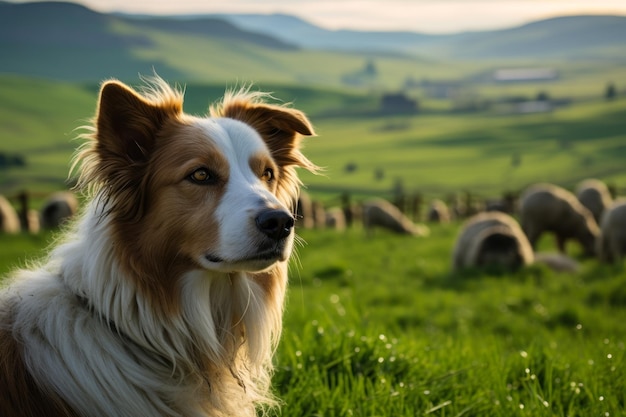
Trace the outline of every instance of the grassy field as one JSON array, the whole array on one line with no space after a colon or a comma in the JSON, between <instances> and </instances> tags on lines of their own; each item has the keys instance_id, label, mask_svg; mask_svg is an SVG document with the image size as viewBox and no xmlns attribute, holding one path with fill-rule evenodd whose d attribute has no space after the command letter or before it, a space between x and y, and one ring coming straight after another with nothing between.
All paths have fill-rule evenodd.
<instances>
[{"instance_id":1,"label":"grassy field","mask_svg":"<svg viewBox=\"0 0 626 417\"><path fill-rule=\"evenodd\" d=\"M257 88L273 91L275 96L307 112L319 136L305 141L306 153L314 162L326 169L326 176L303 176L313 193L336 195L339 191L361 189L371 194L386 194L400 183L407 192L419 192L427 196L438 197L466 190L485 197L497 196L504 191L518 190L532 182L549 180L571 188L583 178L596 177L623 187L626 177L623 170L626 136L626 100L605 101L601 97L603 82L596 79L596 97L582 98L591 88L585 82L579 101L549 113L535 114L502 114L495 111L468 113L449 112L451 101L424 99L419 114L410 116L385 116L378 113L380 94L375 92L334 88L323 89L281 84L261 83ZM86 124L95 112L98 85L62 83L6 75L0 77L0 153L25 155L26 166L0 170L0 193L12 195L23 189L40 194L67 187L71 156L78 144L76 128ZM204 114L208 106L222 95L226 86L222 84L189 83L186 87L185 111L194 114ZM499 94L519 94L522 90L530 97L546 85L506 87ZM552 88L571 86L574 97L576 80L589 79L575 72L566 80L559 80ZM493 87L486 88L485 95L494 94Z\"/></svg>"},{"instance_id":2,"label":"grassy field","mask_svg":"<svg viewBox=\"0 0 626 417\"><path fill-rule=\"evenodd\" d=\"M609 103L599 101L571 107L547 114L497 116L480 114L434 115L389 118L372 118L355 123L351 119L325 120L318 124L319 137L306 141L306 152L311 159L326 168L329 178L305 176L305 183L315 186L342 186L347 189L361 187L385 190L391 189L397 181L401 181L407 190L441 197L448 193L469 190L482 196L496 196L502 191L519 189L533 182L548 181L571 187L584 178L597 177L618 184L626 182L623 160L626 155L626 120L623 116L626 109L626 100ZM384 178L376 179L375 171L384 172ZM345 169L349 164L358 168L349 171Z\"/></svg>"},{"instance_id":3,"label":"grassy field","mask_svg":"<svg viewBox=\"0 0 626 417\"><path fill-rule=\"evenodd\" d=\"M473 270L453 275L450 270L451 250L460 224L432 226L430 237L416 238L380 233L369 239L359 226L342 233L330 231L301 231L305 244L299 248L292 264L283 337L276 356L275 392L283 402L281 411L271 410L271 416L472 416L607 417L626 416L626 270L623 265L607 266L581 257L579 247L569 247L570 254L581 262L581 272L559 274L537 265L515 273ZM400 185L406 193L420 193L427 199L467 191L482 197L496 197L538 181L549 181L571 188L582 179L596 176L626 192L626 106L623 64L609 61L516 60L471 62L311 50L285 51L256 48L244 43L224 41L202 42L190 35L162 33L117 22L116 33L147 38L151 42L135 45L123 63L115 60L116 52L86 51L71 73L63 64L44 73L63 79L77 78L86 72L119 78L138 86L137 73L149 74L152 67L171 82L185 87L185 112L201 116L226 88L250 82L308 114L319 136L305 140L305 155L325 169L325 175L301 174L308 191L327 205L335 205L340 192L349 191L357 198L374 195L389 196ZM0 154L25 156L26 166L0 169L0 194L14 198L22 189L31 192L33 209L51 192L69 187L68 172L79 126L86 125L95 112L99 82L61 82L0 73ZM54 232L37 235L0 236L0 277L40 256L54 238ZM570 103L545 114L512 114L498 105L479 112L458 111L460 104L504 101L520 97L531 99L541 94ZM500 84L484 80L497 68L553 68L558 75L553 81ZM412 115L382 115L379 108L382 93L402 91L419 102L419 113ZM433 98L421 84L425 80L459 87L451 97ZM76 50L44 48L53 63L75 62ZM621 96L612 102L602 96L609 82L615 82ZM16 62L15 72L32 70L40 56ZM554 250L553 241L545 237L540 243L541 250ZM375 75L363 70L371 63Z\"/></svg>"},{"instance_id":4,"label":"grassy field","mask_svg":"<svg viewBox=\"0 0 626 417\"><path fill-rule=\"evenodd\" d=\"M271 415L328 416L618 416L626 414L626 271L623 265L613 266L599 265L594 259L580 259L583 269L577 274L558 274L538 265L513 274L473 271L454 275L449 268L451 249L459 224L432 226L429 238L402 237L381 232L366 240L363 229L355 227L344 234L332 231L303 231L304 244L292 264L284 331L276 358L275 391L283 401L282 410ZM0 237L0 275L36 256L53 238L51 234L35 237L25 235ZM547 236L540 243L541 250L553 250L553 241ZM571 255L579 258L579 248L573 245L568 248Z\"/></svg>"}]
</instances>

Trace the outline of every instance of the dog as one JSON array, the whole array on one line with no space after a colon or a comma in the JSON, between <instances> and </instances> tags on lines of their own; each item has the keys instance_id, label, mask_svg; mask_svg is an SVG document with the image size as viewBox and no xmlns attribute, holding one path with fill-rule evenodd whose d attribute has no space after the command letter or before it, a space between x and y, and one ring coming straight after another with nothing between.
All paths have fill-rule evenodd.
<instances>
[{"instance_id":1,"label":"dog","mask_svg":"<svg viewBox=\"0 0 626 417\"><path fill-rule=\"evenodd\" d=\"M201 117L182 112L183 92L156 75L145 79L144 87L138 90L112 79L101 84L95 119L79 136L86 142L77 150L71 172L78 172L77 187L86 194L87 203L40 264L11 274L0 298L0 413L3 417L114 416L253 416L279 402L271 393L272 357L280 335L289 259L294 245L294 207L301 184L296 172L299 167L313 172L318 168L301 153L301 138L314 135L313 127L303 112L282 104L272 104L271 95L246 88L229 91Z\"/></svg>"}]
</instances>

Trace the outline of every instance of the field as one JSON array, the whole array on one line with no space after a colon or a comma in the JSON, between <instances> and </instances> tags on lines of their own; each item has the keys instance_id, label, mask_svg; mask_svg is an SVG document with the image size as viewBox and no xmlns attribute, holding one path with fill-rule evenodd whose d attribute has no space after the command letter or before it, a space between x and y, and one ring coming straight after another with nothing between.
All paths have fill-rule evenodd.
<instances>
[{"instance_id":1,"label":"field","mask_svg":"<svg viewBox=\"0 0 626 417\"><path fill-rule=\"evenodd\" d=\"M626 413L626 289L626 272L623 266L607 266L590 259L579 259L579 248L572 244L568 251L583 262L581 273L560 275L538 265L513 274L473 271L456 275L449 271L450 252L459 224L431 226L431 236L424 238L402 237L380 232L368 240L358 225L344 234L332 231L301 231L305 243L299 247L292 266L283 337L276 356L275 391L283 402L282 411L270 415L329 416L618 416ZM0 237L0 274L41 254L40 250L52 240L53 235ZM554 249L549 235L540 242L541 250Z\"/></svg>"},{"instance_id":2,"label":"field","mask_svg":"<svg viewBox=\"0 0 626 417\"><path fill-rule=\"evenodd\" d=\"M558 274L538 265L510 275L490 270L451 274L450 253L460 223L431 227L429 238L410 238L381 233L368 240L360 226L341 234L333 231L301 231L304 243L293 261L283 337L276 356L275 391L284 404L281 413L273 411L269 415L330 416L617 416L626 414L626 272L623 265L607 266L582 257L577 246L568 249L583 265L577 274ZM607 101L601 96L606 81L621 74L619 67L591 68L575 64L563 68L563 78L551 84L485 85L476 87L472 94L495 101L508 97L534 97L542 90L554 97L570 99L569 104L547 113L515 114L494 109L487 111L455 111L456 101L434 99L412 90L420 105L417 115L384 115L379 110L381 90L338 88L337 83L322 87L259 82L259 87L307 112L319 136L305 140L305 154L326 170L322 176L302 175L308 192L328 205L335 205L340 192L349 191L358 199L370 195L391 196L394 189L421 194L427 199L468 191L481 197L496 197L505 191L517 191L534 181L550 181L571 188L582 179L594 176L615 185L622 193L625 187L626 99ZM0 169L0 193L13 198L21 189L32 192L34 209L48 193L71 185L68 173L72 153L78 145L75 128L85 124L95 111L98 85L47 81L18 76L0 75L0 153L25 157L25 165ZM55 237L50 234L0 236L0 275L38 255ZM199 115L224 92L224 84L197 82L186 84L185 111ZM398 66L389 60L378 64L386 86L405 77L413 62ZM444 77L483 71L485 67L437 67ZM549 236L541 241L542 250L555 250ZM356 62L352 57L342 63L344 73ZM322 77L337 79L328 66ZM417 71L433 66L419 65Z\"/></svg>"},{"instance_id":3,"label":"field","mask_svg":"<svg viewBox=\"0 0 626 417\"><path fill-rule=\"evenodd\" d=\"M497 94L532 97L540 90L570 88L570 104L547 113L531 114L510 114L496 111L468 112L452 112L453 101L423 98L420 102L420 111L414 115L386 115L379 112L380 94L360 90L302 87L262 83L258 88L273 91L275 96L307 112L319 136L305 141L307 155L326 170L324 176L303 176L311 192L331 197L342 191L362 190L367 194L387 195L400 184L406 192L418 192L428 197L440 197L466 190L484 197L496 197L505 191L518 190L535 181L551 181L570 188L583 178L596 177L620 186L626 181L622 160L626 155L626 122L623 115L626 110L626 100L605 101L602 96L603 82L592 85L586 76L576 77L574 73L567 81L559 81L550 86L534 85L502 87ZM98 85L55 82L6 75L0 77L0 153L24 156L25 166L0 169L0 193L12 195L24 189L40 194L67 187L71 155L80 142L75 140L79 127L85 125L94 114ZM224 84L186 84L185 111L194 114L204 114L209 104L224 94ZM482 98L496 94L494 85L482 88ZM610 68L601 74L613 74Z\"/></svg>"}]
</instances>

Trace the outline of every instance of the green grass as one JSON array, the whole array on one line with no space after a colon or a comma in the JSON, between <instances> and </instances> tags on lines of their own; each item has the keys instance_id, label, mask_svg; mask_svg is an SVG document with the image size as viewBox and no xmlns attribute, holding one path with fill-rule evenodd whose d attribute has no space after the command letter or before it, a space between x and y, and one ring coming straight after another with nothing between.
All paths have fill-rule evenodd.
<instances>
[{"instance_id":1,"label":"green grass","mask_svg":"<svg viewBox=\"0 0 626 417\"><path fill-rule=\"evenodd\" d=\"M626 108L626 100L608 103L599 101L570 107L550 114L499 116L480 114L436 115L419 115L414 117L378 118L356 121L349 119L323 120L318 125L319 137L306 141L306 153L313 161L327 168L328 178L304 175L305 183L320 187L329 186L346 189L364 187L381 190L390 190L397 181L402 181L407 191L418 191L427 195L440 197L465 189L484 196L496 196L504 190L518 190L533 182L548 181L571 187L584 178L595 177L619 184L626 181L622 162L626 154L626 119L622 116ZM385 130L391 120L405 129ZM375 179L374 170L382 170L386 176L381 180ZM357 165L357 170L345 171L349 163ZM519 157L519 165L512 164L515 156Z\"/></svg>"},{"instance_id":2,"label":"green grass","mask_svg":"<svg viewBox=\"0 0 626 417\"><path fill-rule=\"evenodd\" d=\"M476 271L455 275L449 271L450 253L457 226L437 226L430 237L421 239L383 235L371 240L364 240L362 230L352 230L346 235L329 232L310 232L303 234L309 245L299 250L301 266L292 279L283 340L278 353L277 389L285 402L282 415L376 415L565 416L620 415L625 411L624 358L626 327L623 323L626 294L623 290L626 276L623 266L602 266L591 260L583 261L583 270L578 274L556 274L543 267L535 266L515 274L492 274ZM542 241L543 248L551 249L551 240Z\"/></svg>"},{"instance_id":3,"label":"green grass","mask_svg":"<svg viewBox=\"0 0 626 417\"><path fill-rule=\"evenodd\" d=\"M504 115L492 112L474 113L451 113L444 110L451 102L426 100L422 104L422 112L414 116L377 116L379 93L329 87L324 89L266 82L259 83L255 88L272 91L277 98L307 112L319 136L305 141L305 153L317 164L326 168L326 176L302 175L312 192L319 194L358 189L377 194L387 194L400 182L408 193L419 192L428 197L442 197L464 190L486 197L497 196L504 191L516 191L533 182L544 181L555 182L570 188L583 178L596 177L623 187L626 177L623 169L626 135L626 99L607 102L600 98L602 82L598 81L598 95L592 100L587 99L548 114ZM16 76L0 76L0 152L24 154L27 167L0 170L0 193L12 195L23 189L38 193L66 188L71 156L80 142L75 141L77 127L86 124L95 111L98 85L51 82ZM190 82L186 87L185 111L199 116L230 87L237 84L210 84ZM567 80L569 86L583 75L574 73ZM356 166L356 170L346 171L348 165ZM375 178L375 172L382 172L382 178ZM526 86L528 92L538 87Z\"/></svg>"},{"instance_id":4,"label":"green grass","mask_svg":"<svg viewBox=\"0 0 626 417\"><path fill-rule=\"evenodd\" d=\"M299 248L292 264L282 340L276 356L275 391L283 403L281 410L270 415L329 416L617 416L626 413L626 290L626 271L623 265L607 266L590 259L580 259L582 270L574 274L557 274L539 265L514 273L471 271L458 274L450 273L450 254L459 224L431 226L431 235L426 238L403 237L381 232L368 240L359 226L342 233L331 231L301 231L306 244ZM32 237L21 235L0 238L0 274L30 258L51 240L52 236ZM541 250L555 250L549 235L540 241ZM573 244L567 250L578 258L579 248Z\"/></svg>"}]
</instances>

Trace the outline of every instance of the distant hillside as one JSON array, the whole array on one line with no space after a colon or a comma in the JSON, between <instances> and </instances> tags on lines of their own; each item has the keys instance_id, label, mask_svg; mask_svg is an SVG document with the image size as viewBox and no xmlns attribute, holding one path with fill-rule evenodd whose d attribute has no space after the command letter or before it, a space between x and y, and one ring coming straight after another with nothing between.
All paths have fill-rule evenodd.
<instances>
[{"instance_id":1,"label":"distant hillside","mask_svg":"<svg viewBox=\"0 0 626 417\"><path fill-rule=\"evenodd\" d=\"M402 53L419 50L419 46L431 44L449 38L444 35L429 35L412 32L385 32L341 30L328 30L312 24L295 16L280 14L261 15L257 14L216 14L211 16L227 20L242 28L268 34L280 39L287 40L305 48L339 50L366 51L379 51Z\"/></svg>"},{"instance_id":2,"label":"distant hillside","mask_svg":"<svg viewBox=\"0 0 626 417\"><path fill-rule=\"evenodd\" d=\"M283 15L208 15L163 17L99 13L77 4L64 2L9 3L0 1L0 72L73 81L94 81L112 77L136 81L138 74L150 74L155 70L162 76L171 80L201 80L237 82L259 81L307 84L366 86L378 89L391 84L398 86L407 78L418 79L436 74L449 78L458 78L461 71L447 61L458 58L468 62L498 61L497 65L504 65L511 59L531 61L548 58L555 60L581 59L608 62L626 62L626 17L606 16L585 16L556 18L506 30L445 35L431 35L408 32L369 32L325 30L296 17ZM373 75L365 71L375 58L377 67L385 69Z\"/></svg>"},{"instance_id":3,"label":"distant hillside","mask_svg":"<svg viewBox=\"0 0 626 417\"><path fill-rule=\"evenodd\" d=\"M171 43L182 38L189 40L197 39L218 42L226 41L269 50L293 51L299 48L270 36L240 29L227 21L208 17L184 21L168 18L150 18L134 19L99 13L77 4L64 2L52 2L14 3L0 2L0 72L4 72L65 79L97 79L114 76L122 78L136 78L138 73L150 73L156 66L161 74L176 77L184 76L185 70L161 57L164 43Z\"/></svg>"},{"instance_id":4,"label":"distant hillside","mask_svg":"<svg viewBox=\"0 0 626 417\"><path fill-rule=\"evenodd\" d=\"M296 17L278 14L270 15L238 14L212 15L225 19L243 28L269 34L280 39L288 40L306 48L345 50L372 50L473 59L494 58L541 58L550 57L576 59L583 58L622 60L626 58L626 16L571 16L548 19L505 30L460 33L448 35L432 35L410 32L371 32L342 30L334 31L321 28Z\"/></svg>"},{"instance_id":5,"label":"distant hillside","mask_svg":"<svg viewBox=\"0 0 626 417\"><path fill-rule=\"evenodd\" d=\"M490 32L472 33L455 37L444 47L448 48L448 54L465 58L513 58L520 57L543 58L596 59L622 60L626 59L626 16L569 16L549 19L535 22L515 28Z\"/></svg>"}]
</instances>

